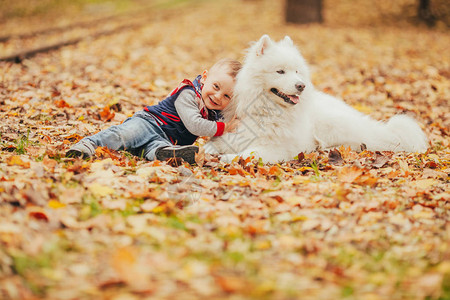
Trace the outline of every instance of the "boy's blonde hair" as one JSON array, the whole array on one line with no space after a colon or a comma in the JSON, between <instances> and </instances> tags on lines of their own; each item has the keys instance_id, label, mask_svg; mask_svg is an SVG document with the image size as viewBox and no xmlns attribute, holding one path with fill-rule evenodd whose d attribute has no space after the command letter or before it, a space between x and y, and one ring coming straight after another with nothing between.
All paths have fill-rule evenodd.
<instances>
[{"instance_id":1,"label":"boy's blonde hair","mask_svg":"<svg viewBox=\"0 0 450 300\"><path fill-rule=\"evenodd\" d=\"M225 58L218 61L210 68L210 72L220 68L227 68L227 74L235 80L238 73L242 67L242 65L239 61L227 58ZM233 98L232 100L222 111L222 115L227 123L229 121L234 117L236 108L236 103Z\"/></svg>"},{"instance_id":2,"label":"boy's blonde hair","mask_svg":"<svg viewBox=\"0 0 450 300\"><path fill-rule=\"evenodd\" d=\"M235 79L237 74L241 68L243 66L242 65L239 61L227 58L225 58L216 62L210 69L210 71L212 71L218 68L222 67L226 67L229 69L228 70L227 74L233 78L234 79Z\"/></svg>"}]
</instances>

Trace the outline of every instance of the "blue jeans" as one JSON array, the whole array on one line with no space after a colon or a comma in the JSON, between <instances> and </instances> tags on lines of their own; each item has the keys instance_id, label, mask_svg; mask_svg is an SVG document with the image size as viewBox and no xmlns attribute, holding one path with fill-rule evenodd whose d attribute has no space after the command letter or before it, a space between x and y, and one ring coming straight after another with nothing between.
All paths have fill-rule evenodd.
<instances>
[{"instance_id":1,"label":"blue jeans","mask_svg":"<svg viewBox=\"0 0 450 300\"><path fill-rule=\"evenodd\" d=\"M112 126L105 130L103 130L92 136L83 139L93 143L97 146L106 147L115 150L125 150L139 157L144 157L149 160L155 160L155 152L157 148L172 145L169 139L153 117L144 111L138 111L131 117L125 120L122 124Z\"/></svg>"}]
</instances>

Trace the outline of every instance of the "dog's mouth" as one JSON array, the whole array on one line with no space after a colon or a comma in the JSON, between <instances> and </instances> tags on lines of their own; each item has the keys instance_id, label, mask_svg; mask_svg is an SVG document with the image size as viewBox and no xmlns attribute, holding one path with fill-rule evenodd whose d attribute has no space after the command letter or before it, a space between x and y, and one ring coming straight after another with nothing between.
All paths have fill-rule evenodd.
<instances>
[{"instance_id":1,"label":"dog's mouth","mask_svg":"<svg viewBox=\"0 0 450 300\"><path fill-rule=\"evenodd\" d=\"M274 94L281 98L286 102L294 105L298 103L299 101L299 96L297 95L288 95L282 92L275 88L272 88L270 91Z\"/></svg>"}]
</instances>

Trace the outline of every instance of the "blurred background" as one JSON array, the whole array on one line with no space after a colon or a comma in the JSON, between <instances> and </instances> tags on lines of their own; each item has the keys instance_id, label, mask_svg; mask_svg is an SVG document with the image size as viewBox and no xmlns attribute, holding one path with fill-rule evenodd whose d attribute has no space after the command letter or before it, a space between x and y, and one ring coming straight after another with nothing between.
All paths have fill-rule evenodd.
<instances>
[{"instance_id":1,"label":"blurred background","mask_svg":"<svg viewBox=\"0 0 450 300\"><path fill-rule=\"evenodd\" d=\"M0 299L141 299L152 293L153 299L390 299L449 299L448 229L445 181L437 178L444 178L449 155L450 101L449 0L322 0L109 0L0 0L0 117L2 121L1 138L24 149L24 140L31 145L21 158L33 167L6 164L11 155L3 151L0 161L0 221ZM316 89L342 98L355 108L381 121L397 113L408 113L418 120L432 143L428 156L400 155L388 168L378 171L380 188L339 186L333 175L294 184L297 195L282 203L264 191L272 191L272 179L267 183L228 179L219 188L204 170L195 171L209 197L203 205L180 209L153 200L160 183L158 176L172 189L172 176L162 172L148 177L149 185L134 180L134 167L123 172L101 162L72 165L59 161L70 142L121 122L145 106L157 103L185 78L192 79L219 59L226 57L242 60L249 45L265 34L277 41L289 34L309 64ZM97 195L90 189L97 176L115 188L115 195ZM223 190L251 195L247 205L232 201L217 201ZM43 50L24 59L16 54L34 48ZM18 60L1 61L1 57L19 56ZM326 220L326 229L319 229L320 220ZM419 177L427 188L419 187ZM4 193L8 202L1 202Z\"/></svg>"},{"instance_id":2,"label":"blurred background","mask_svg":"<svg viewBox=\"0 0 450 300\"><path fill-rule=\"evenodd\" d=\"M293 8L297 3L321 3L323 20L324 24L332 26L369 26L378 23L390 25L424 24L441 28L447 28L450 24L450 5L448 0L402 0L390 1L368 0L325 0L321 1L315 0L270 0L283 3L283 7ZM182 0L161 0L155 1L143 0L28 0L0 0L0 24L19 20L24 18L39 19L44 23L59 24L72 20L76 16L77 20L104 15L127 12L147 5L155 3L161 6L178 4L184 2L193 4L197 2L205 2L205 0L196 1ZM419 5L426 6L426 13L419 11ZM244 1L261 2L265 0L241 0ZM285 16L284 11L280 11L280 15Z\"/></svg>"}]
</instances>

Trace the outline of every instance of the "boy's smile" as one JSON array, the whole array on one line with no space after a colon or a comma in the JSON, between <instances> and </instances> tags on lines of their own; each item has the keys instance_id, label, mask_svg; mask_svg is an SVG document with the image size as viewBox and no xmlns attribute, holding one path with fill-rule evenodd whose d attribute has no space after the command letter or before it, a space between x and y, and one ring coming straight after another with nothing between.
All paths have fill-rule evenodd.
<instances>
[{"instance_id":1,"label":"boy's smile","mask_svg":"<svg viewBox=\"0 0 450 300\"><path fill-rule=\"evenodd\" d=\"M208 71L204 71L202 75L201 81L204 85L202 91L202 98L205 104L208 109L221 110L228 106L231 100L233 92L234 82L233 78L229 75L227 73L226 67L222 67L211 70L208 74Z\"/></svg>"}]
</instances>

